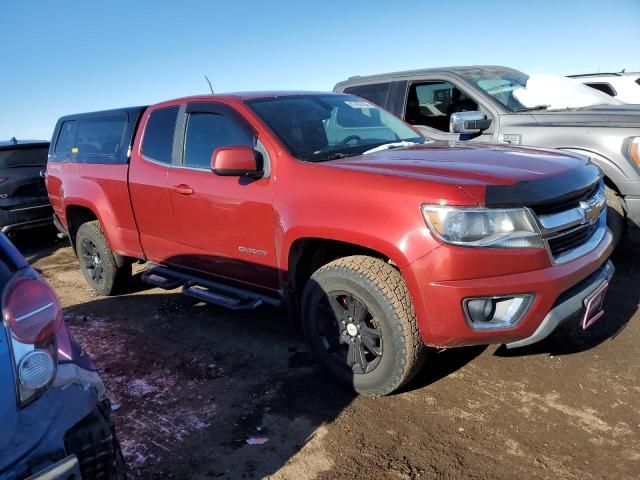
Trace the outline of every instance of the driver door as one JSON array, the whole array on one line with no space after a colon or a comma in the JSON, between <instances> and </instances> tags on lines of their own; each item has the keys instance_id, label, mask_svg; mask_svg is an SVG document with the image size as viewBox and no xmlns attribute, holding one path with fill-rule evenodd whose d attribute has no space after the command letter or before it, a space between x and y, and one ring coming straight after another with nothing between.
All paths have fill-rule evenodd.
<instances>
[{"instance_id":1,"label":"driver door","mask_svg":"<svg viewBox=\"0 0 640 480\"><path fill-rule=\"evenodd\" d=\"M439 79L422 79L418 81L409 82L404 108L404 120L416 127L425 136L430 139L439 140L457 141L470 140L486 142L492 142L496 141L497 126L495 124L497 116L491 114L488 108L480 103L466 90L452 81ZM486 130L477 134L469 134L451 133L448 128L452 113L480 111L488 118L492 120L491 126Z\"/></svg>"}]
</instances>

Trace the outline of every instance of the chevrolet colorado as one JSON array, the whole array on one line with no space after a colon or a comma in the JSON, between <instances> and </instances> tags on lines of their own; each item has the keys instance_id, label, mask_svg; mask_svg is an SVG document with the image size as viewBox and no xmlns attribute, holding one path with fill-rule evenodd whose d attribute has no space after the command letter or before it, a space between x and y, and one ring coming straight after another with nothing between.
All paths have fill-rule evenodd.
<instances>
[{"instance_id":1,"label":"chevrolet colorado","mask_svg":"<svg viewBox=\"0 0 640 480\"><path fill-rule=\"evenodd\" d=\"M586 327L602 316L602 300L614 268L608 260L613 241L606 224L606 204L602 171L585 157L572 153L466 143L427 142L412 126L360 97L338 94L277 92L188 97L153 105L62 117L54 129L46 180L57 223L67 233L89 285L103 296L123 290L135 260L149 263L142 279L164 289L182 288L188 296L236 310L284 304L293 320L299 318L314 356L338 378L369 395L386 395L409 381L425 362L426 346L441 347L496 343L517 347L539 341L566 321Z\"/></svg>"}]
</instances>

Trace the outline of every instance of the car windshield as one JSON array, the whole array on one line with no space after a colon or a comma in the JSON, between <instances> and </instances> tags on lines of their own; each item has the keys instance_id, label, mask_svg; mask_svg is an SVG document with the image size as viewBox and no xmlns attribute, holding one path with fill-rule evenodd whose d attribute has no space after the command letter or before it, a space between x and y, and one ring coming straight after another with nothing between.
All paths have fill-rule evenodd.
<instances>
[{"instance_id":1,"label":"car windshield","mask_svg":"<svg viewBox=\"0 0 640 480\"><path fill-rule=\"evenodd\" d=\"M258 99L246 101L249 106L281 141L294 157L308 161L323 161L361 154L374 148L389 144L389 148L404 146L409 142L424 143L424 138L402 121L388 112L359 97L333 94L308 94Z\"/></svg>"},{"instance_id":2,"label":"car windshield","mask_svg":"<svg viewBox=\"0 0 640 480\"><path fill-rule=\"evenodd\" d=\"M465 79L478 87L497 101L509 111L514 112L537 110L558 110L587 107L598 105L618 105L623 103L601 92L588 87L573 79L559 76L547 75L527 75L519 71L508 69L488 69L469 70L461 74Z\"/></svg>"}]
</instances>

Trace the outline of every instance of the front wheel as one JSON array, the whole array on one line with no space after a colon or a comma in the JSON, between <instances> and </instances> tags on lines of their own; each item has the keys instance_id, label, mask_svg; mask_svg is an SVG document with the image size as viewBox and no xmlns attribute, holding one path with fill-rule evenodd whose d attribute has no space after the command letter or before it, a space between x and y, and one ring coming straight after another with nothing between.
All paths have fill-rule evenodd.
<instances>
[{"instance_id":1,"label":"front wheel","mask_svg":"<svg viewBox=\"0 0 640 480\"><path fill-rule=\"evenodd\" d=\"M615 245L616 247L624 235L626 223L626 217L622 202L617 192L606 185L605 190L607 202L607 224L612 234L614 247Z\"/></svg>"},{"instance_id":2,"label":"front wheel","mask_svg":"<svg viewBox=\"0 0 640 480\"><path fill-rule=\"evenodd\" d=\"M320 363L343 382L351 385L358 393L374 396L385 395L391 393L406 383L417 373L424 363L426 350L418 332L414 311L406 285L399 272L383 260L365 256L351 256L336 260L320 268L312 275L303 292L302 307L304 332L313 353Z\"/></svg>"}]
</instances>

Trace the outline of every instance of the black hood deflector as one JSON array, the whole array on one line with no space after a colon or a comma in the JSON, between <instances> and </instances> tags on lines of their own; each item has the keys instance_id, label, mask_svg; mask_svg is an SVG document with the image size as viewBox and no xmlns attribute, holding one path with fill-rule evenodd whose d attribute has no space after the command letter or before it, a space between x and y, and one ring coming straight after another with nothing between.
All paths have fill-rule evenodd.
<instances>
[{"instance_id":1,"label":"black hood deflector","mask_svg":"<svg viewBox=\"0 0 640 480\"><path fill-rule=\"evenodd\" d=\"M485 206L490 207L515 207L526 206L533 207L544 206L565 201L582 196L586 192L594 187L603 176L601 171L595 164L589 163L581 167L556 176L538 179L522 181L512 185L491 185L486 187L485 198Z\"/></svg>"}]
</instances>

